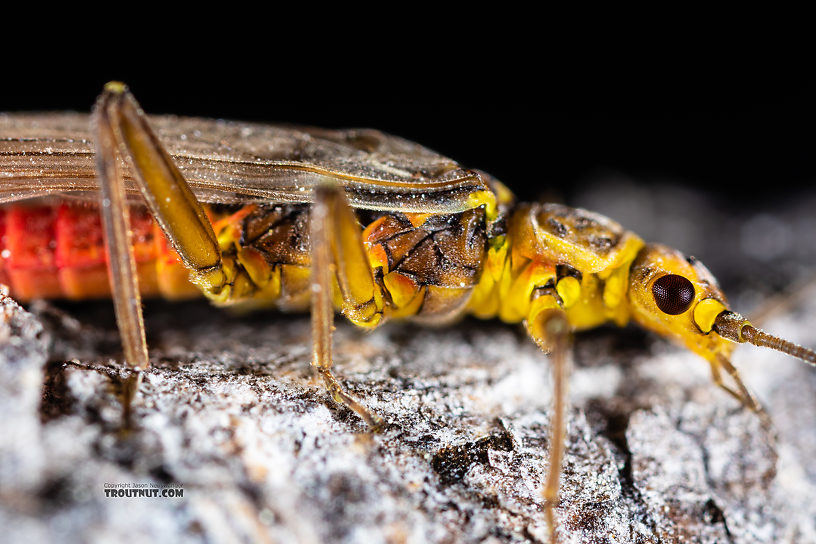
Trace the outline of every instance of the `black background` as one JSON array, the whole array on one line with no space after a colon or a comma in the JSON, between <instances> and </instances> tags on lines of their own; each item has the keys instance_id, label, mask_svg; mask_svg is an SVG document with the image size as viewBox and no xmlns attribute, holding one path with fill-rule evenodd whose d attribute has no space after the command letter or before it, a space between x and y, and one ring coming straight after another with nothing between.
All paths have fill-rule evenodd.
<instances>
[{"instance_id":1,"label":"black background","mask_svg":"<svg viewBox=\"0 0 816 544\"><path fill-rule=\"evenodd\" d=\"M493 173L525 199L544 197L570 201L570 195L590 178L609 173L623 174L645 184L661 178L707 191L734 202L759 203L780 194L790 194L811 188L816 178L816 118L814 106L816 87L809 82L778 74L748 78L618 81L614 76L590 77L563 85L525 82L482 85L477 78L464 78L457 83L411 81L396 95L393 84L354 85L335 80L287 78L236 78L227 74L204 80L112 73L110 78L92 77L21 79L0 89L0 110L88 110L107 79L124 79L147 112L314 125L330 127L371 127L393 133L424 144L467 165Z\"/></svg>"}]
</instances>

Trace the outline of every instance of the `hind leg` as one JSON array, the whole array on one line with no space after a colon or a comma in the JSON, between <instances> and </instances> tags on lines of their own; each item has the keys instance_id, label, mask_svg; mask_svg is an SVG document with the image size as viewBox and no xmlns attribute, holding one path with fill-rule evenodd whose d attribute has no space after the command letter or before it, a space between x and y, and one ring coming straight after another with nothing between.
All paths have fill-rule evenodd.
<instances>
[{"instance_id":1,"label":"hind leg","mask_svg":"<svg viewBox=\"0 0 816 544\"><path fill-rule=\"evenodd\" d=\"M138 104L122 83L108 83L98 99L92 115L92 130L95 136L97 169L101 190L101 210L109 259L111 291L126 362L133 372L125 385L124 399L125 425L130 425L132 403L141 382L142 374L149 366L139 288L132 247L124 180L119 164L119 157L126 159L132 167L136 183L167 238L202 289L217 292L228 283L221 267L221 255L214 232L201 206L170 157L154 134Z\"/></svg>"}]
</instances>

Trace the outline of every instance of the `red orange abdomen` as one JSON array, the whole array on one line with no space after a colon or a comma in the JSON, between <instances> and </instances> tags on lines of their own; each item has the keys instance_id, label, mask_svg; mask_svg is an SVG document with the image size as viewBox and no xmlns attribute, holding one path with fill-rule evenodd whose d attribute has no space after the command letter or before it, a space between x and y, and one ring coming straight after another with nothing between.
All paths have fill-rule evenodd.
<instances>
[{"instance_id":1,"label":"red orange abdomen","mask_svg":"<svg viewBox=\"0 0 816 544\"><path fill-rule=\"evenodd\" d=\"M36 298L56 298L79 299L110 297L110 288L107 273L107 255L98 207L92 203L64 201L52 203L17 203L0 208L0 282L9 285L12 296L20 300ZM131 207L130 214L134 251L142 295L147 296L163 296L169 298L185 298L197 295L198 291L189 281L187 272L165 240L154 220L143 207Z\"/></svg>"}]
</instances>

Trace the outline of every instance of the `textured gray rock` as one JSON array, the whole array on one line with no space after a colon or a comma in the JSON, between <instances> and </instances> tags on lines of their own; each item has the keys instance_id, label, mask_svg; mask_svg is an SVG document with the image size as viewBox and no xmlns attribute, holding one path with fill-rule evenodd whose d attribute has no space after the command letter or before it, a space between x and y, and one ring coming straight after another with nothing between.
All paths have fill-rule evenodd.
<instances>
[{"instance_id":1,"label":"textured gray rock","mask_svg":"<svg viewBox=\"0 0 816 544\"><path fill-rule=\"evenodd\" d=\"M0 316L0 516L4 542L107 542L129 537L131 541L224 542L546 542L546 527L541 507L541 485L547 469L550 383L548 363L518 327L472 320L437 330L392 323L368 335L338 321L336 336L336 369L347 388L388 421L384 432L373 436L351 412L332 403L309 369L309 317L267 313L235 317L201 303L151 303L146 306L152 362L136 406L137 432L122 433L118 392L124 373L114 358L119 350L111 310L106 303L54 307L36 304L30 313L3 297ZM816 442L816 372L798 361L759 348L741 347L733 359L774 419L772 430L711 384L705 362L640 330L605 328L576 336L567 451L558 513L562 542L816 542L816 470L809 461ZM815 255L807 196L753 216L733 217L702 201L688 218L700 232L715 223L724 238L754 225L778 225L793 238L771 267L763 266L763 253L713 249L667 240L702 258L717 274L729 278L737 310L746 312L780 286L803 278ZM814 345L816 294L809 292L762 325L803 344ZM177 485L181 484L182 498L105 497L105 484ZM656 205L666 193L622 184L627 206ZM655 224L636 225L619 211L617 219L653 237L671 217L655 215ZM595 188L577 202L614 215L615 199L592 203L602 189ZM678 188L672 202L685 197Z\"/></svg>"}]
</instances>

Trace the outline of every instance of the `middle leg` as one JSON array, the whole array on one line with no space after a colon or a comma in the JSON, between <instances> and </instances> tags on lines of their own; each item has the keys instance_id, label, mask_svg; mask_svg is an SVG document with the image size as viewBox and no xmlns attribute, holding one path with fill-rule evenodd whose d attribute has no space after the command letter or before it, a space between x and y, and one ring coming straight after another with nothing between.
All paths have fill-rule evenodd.
<instances>
[{"instance_id":1,"label":"middle leg","mask_svg":"<svg viewBox=\"0 0 816 544\"><path fill-rule=\"evenodd\" d=\"M384 302L382 289L376 282L362 242L362 233L356 217L345 197L342 188L336 185L324 185L317 188L311 218L312 284L311 289L313 341L313 365L321 375L334 400L346 406L358 414L375 432L381 429L383 422L379 416L370 412L356 400L345 392L331 371L332 361L332 336L335 304L349 320L361 327L375 327L382 321Z\"/></svg>"}]
</instances>

